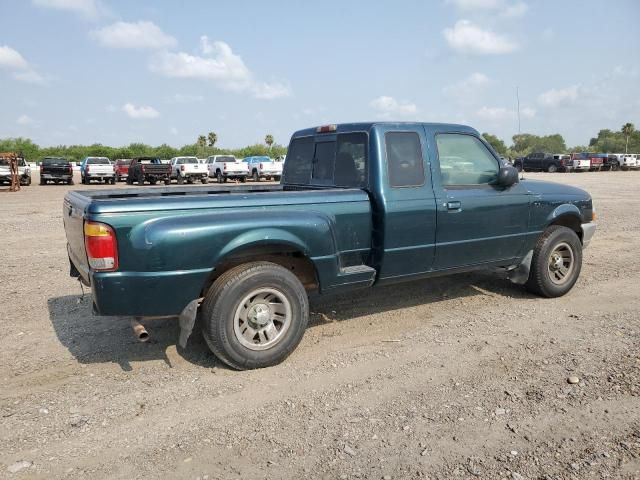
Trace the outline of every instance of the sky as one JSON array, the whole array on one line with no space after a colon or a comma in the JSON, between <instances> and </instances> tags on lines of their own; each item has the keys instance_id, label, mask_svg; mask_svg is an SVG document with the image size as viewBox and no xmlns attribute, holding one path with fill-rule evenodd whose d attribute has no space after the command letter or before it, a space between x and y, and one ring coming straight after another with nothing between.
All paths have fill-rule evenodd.
<instances>
[{"instance_id":1,"label":"sky","mask_svg":"<svg viewBox=\"0 0 640 480\"><path fill-rule=\"evenodd\" d=\"M462 123L499 136L509 144L518 127L516 90L520 101L520 132L538 134L562 133L569 146L584 145L603 128L617 130L628 121L640 128L640 1L455 0L374 2L359 1L247 1L0 0L0 137L29 137L42 146L101 143L117 147L134 142L179 146L195 142L197 136L214 130L220 147L235 148L263 141L267 132L284 145L297 129L331 123L386 120Z\"/></svg>"}]
</instances>

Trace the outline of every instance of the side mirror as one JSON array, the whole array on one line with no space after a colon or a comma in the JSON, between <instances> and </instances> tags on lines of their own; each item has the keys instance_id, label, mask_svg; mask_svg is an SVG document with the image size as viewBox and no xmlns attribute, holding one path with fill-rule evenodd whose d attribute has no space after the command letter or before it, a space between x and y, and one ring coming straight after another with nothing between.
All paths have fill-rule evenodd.
<instances>
[{"instance_id":1,"label":"side mirror","mask_svg":"<svg viewBox=\"0 0 640 480\"><path fill-rule=\"evenodd\" d=\"M519 182L519 175L517 169L514 167L509 165L505 165L500 167L497 178L496 183L497 185L505 187L509 187Z\"/></svg>"}]
</instances>

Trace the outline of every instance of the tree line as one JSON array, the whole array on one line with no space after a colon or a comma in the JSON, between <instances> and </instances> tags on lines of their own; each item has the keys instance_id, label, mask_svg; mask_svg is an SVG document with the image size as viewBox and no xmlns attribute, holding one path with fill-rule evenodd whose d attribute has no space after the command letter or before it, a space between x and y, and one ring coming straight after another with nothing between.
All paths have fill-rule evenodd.
<instances>
[{"instance_id":1,"label":"tree line","mask_svg":"<svg viewBox=\"0 0 640 480\"><path fill-rule=\"evenodd\" d=\"M218 140L217 134L211 131L206 135L200 135L193 144L188 144L178 148L165 144L153 146L142 143L132 143L127 146L119 147L113 147L97 143L90 145L62 145L47 147L41 147L28 138L23 137L0 139L0 152L16 152L22 155L27 161L38 162L47 157L64 157L71 161L79 161L88 156L103 156L111 159L128 158L147 156L169 159L176 156L195 156L199 158L205 158L211 155L218 155L225 154L234 155L238 158L244 158L250 156L263 156L278 157L286 154L287 148L282 145L275 143L273 135L266 134L264 144L255 144L235 149L220 148L215 146Z\"/></svg>"},{"instance_id":2,"label":"tree line","mask_svg":"<svg viewBox=\"0 0 640 480\"><path fill-rule=\"evenodd\" d=\"M596 153L640 153L640 131L636 130L632 123L625 123L619 131L613 131L609 129L603 129L599 131L597 136L590 139L589 145L580 145L568 148L562 135L556 134L541 136L526 133L514 135L512 139L512 145L508 147L503 140L489 133L483 133L483 136L499 155L511 158L523 157L533 152L556 153L591 152Z\"/></svg>"},{"instance_id":3,"label":"tree line","mask_svg":"<svg viewBox=\"0 0 640 480\"><path fill-rule=\"evenodd\" d=\"M228 154L241 158L260 155L275 157L286 155L287 147L276 143L272 134L266 134L263 144L255 144L236 149L217 148L218 137L215 132L210 132L206 135L199 135L195 142L178 148L165 144L153 146L142 143L134 143L121 147L112 147L100 144L84 145L63 145L48 147L41 147L29 139L24 137L0 139L0 152L12 151L20 153L29 161L38 161L47 156L64 157L71 161L79 161L88 156L105 156L111 159L151 156L167 159L177 156L194 156L205 158L211 155ZM603 129L598 132L597 136L590 139L589 145L581 145L568 148L562 135L556 134L541 136L526 133L514 135L512 139L512 145L507 146L503 140L489 133L483 133L484 138L491 144L498 154L505 157L514 158L525 156L533 152L556 153L588 152L615 153L640 153L640 131L636 130L632 123L627 123L618 131Z\"/></svg>"}]
</instances>

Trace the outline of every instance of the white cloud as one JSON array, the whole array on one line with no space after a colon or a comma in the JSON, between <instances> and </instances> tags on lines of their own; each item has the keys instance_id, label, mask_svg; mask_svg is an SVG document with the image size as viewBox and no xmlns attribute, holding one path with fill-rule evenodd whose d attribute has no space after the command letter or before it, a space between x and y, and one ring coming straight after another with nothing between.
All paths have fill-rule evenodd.
<instances>
[{"instance_id":1,"label":"white cloud","mask_svg":"<svg viewBox=\"0 0 640 480\"><path fill-rule=\"evenodd\" d=\"M519 17L524 15L528 10L528 5L522 1L509 2L508 0L448 0L448 3L453 4L461 11L467 12L474 11L479 11L498 12L501 16L508 17Z\"/></svg>"},{"instance_id":2,"label":"white cloud","mask_svg":"<svg viewBox=\"0 0 640 480\"><path fill-rule=\"evenodd\" d=\"M289 85L283 82L261 82L254 79L251 72L239 55L235 54L227 43L220 41L211 42L205 35L200 38L200 48L203 55L194 55L183 52L162 52L153 57L149 65L150 70L165 76L174 78L195 79L211 81L221 88L238 92L250 92L255 98L266 99L271 99L290 96L291 92Z\"/></svg>"},{"instance_id":3,"label":"white cloud","mask_svg":"<svg viewBox=\"0 0 640 480\"><path fill-rule=\"evenodd\" d=\"M481 91L490 83L490 79L485 75L479 72L475 72L465 79L453 84L445 86L442 91L447 96L453 98L462 103L469 103L476 99L480 91Z\"/></svg>"},{"instance_id":4,"label":"white cloud","mask_svg":"<svg viewBox=\"0 0 640 480\"><path fill-rule=\"evenodd\" d=\"M490 107L484 106L476 112L477 116L485 120L498 121L514 118L516 113L512 110L502 107Z\"/></svg>"},{"instance_id":5,"label":"white cloud","mask_svg":"<svg viewBox=\"0 0 640 480\"><path fill-rule=\"evenodd\" d=\"M126 103L121 109L131 118L136 119L153 119L159 117L159 112L152 107L148 106L140 106L138 107L130 103Z\"/></svg>"},{"instance_id":6,"label":"white cloud","mask_svg":"<svg viewBox=\"0 0 640 480\"><path fill-rule=\"evenodd\" d=\"M5 44L4 46L0 46L0 68L15 69L27 69L29 66L28 62L24 59L20 53Z\"/></svg>"},{"instance_id":7,"label":"white cloud","mask_svg":"<svg viewBox=\"0 0 640 480\"><path fill-rule=\"evenodd\" d=\"M0 69L5 69L11 71L11 74L14 79L27 83L36 84L42 84L46 83L44 78L33 69L33 68L19 52L12 48L6 45L0 47Z\"/></svg>"},{"instance_id":8,"label":"white cloud","mask_svg":"<svg viewBox=\"0 0 640 480\"><path fill-rule=\"evenodd\" d=\"M37 6L54 9L71 12L75 13L90 19L94 19L105 14L106 14L106 9L99 0L32 0L32 3Z\"/></svg>"},{"instance_id":9,"label":"white cloud","mask_svg":"<svg viewBox=\"0 0 640 480\"><path fill-rule=\"evenodd\" d=\"M524 107L520 109L521 116L522 116L526 118L534 118L537 112L535 108L530 107Z\"/></svg>"},{"instance_id":10,"label":"white cloud","mask_svg":"<svg viewBox=\"0 0 640 480\"><path fill-rule=\"evenodd\" d=\"M573 85L563 89L557 89L553 88L543 93L538 96L538 103L542 106L552 108L554 108L570 104L575 103L579 96L579 85Z\"/></svg>"},{"instance_id":11,"label":"white cloud","mask_svg":"<svg viewBox=\"0 0 640 480\"><path fill-rule=\"evenodd\" d=\"M185 104L192 103L198 103L204 101L204 96L200 95L186 94L182 94L178 93L166 98L168 99L165 100L169 103Z\"/></svg>"},{"instance_id":12,"label":"white cloud","mask_svg":"<svg viewBox=\"0 0 640 480\"><path fill-rule=\"evenodd\" d=\"M19 125L25 126L34 124L34 120L26 114L22 114L15 122Z\"/></svg>"},{"instance_id":13,"label":"white cloud","mask_svg":"<svg viewBox=\"0 0 640 480\"><path fill-rule=\"evenodd\" d=\"M90 35L98 41L103 46L113 48L138 49L159 49L173 47L177 43L175 38L165 33L156 25L152 22L148 21L140 21L133 23L119 21L103 28L92 31Z\"/></svg>"},{"instance_id":14,"label":"white cloud","mask_svg":"<svg viewBox=\"0 0 640 480\"><path fill-rule=\"evenodd\" d=\"M394 98L389 96L380 96L370 102L370 106L378 112L377 116L380 118L405 117L410 116L414 116L418 110L415 104L404 101L398 101Z\"/></svg>"},{"instance_id":15,"label":"white cloud","mask_svg":"<svg viewBox=\"0 0 640 480\"><path fill-rule=\"evenodd\" d=\"M500 35L488 30L484 30L468 20L459 20L453 27L445 29L443 33L450 47L455 50L462 53L477 54L504 54L513 52L519 48L517 44L506 36Z\"/></svg>"}]
</instances>

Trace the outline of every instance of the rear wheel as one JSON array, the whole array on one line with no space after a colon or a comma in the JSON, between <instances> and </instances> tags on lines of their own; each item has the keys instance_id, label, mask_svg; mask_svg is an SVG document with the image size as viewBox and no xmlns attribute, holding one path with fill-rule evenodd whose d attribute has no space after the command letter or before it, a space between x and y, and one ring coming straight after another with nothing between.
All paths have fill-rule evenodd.
<instances>
[{"instance_id":1,"label":"rear wheel","mask_svg":"<svg viewBox=\"0 0 640 480\"><path fill-rule=\"evenodd\" d=\"M554 164L550 164L547 169L547 172L550 173L556 173L558 170L557 166Z\"/></svg>"},{"instance_id":2,"label":"rear wheel","mask_svg":"<svg viewBox=\"0 0 640 480\"><path fill-rule=\"evenodd\" d=\"M207 184L208 182L208 177L204 177L201 179L201 183L203 184Z\"/></svg>"},{"instance_id":3,"label":"rear wheel","mask_svg":"<svg viewBox=\"0 0 640 480\"><path fill-rule=\"evenodd\" d=\"M151 181L150 179L150 184L152 185L156 185L157 181L158 180L153 179Z\"/></svg>"},{"instance_id":4,"label":"rear wheel","mask_svg":"<svg viewBox=\"0 0 640 480\"><path fill-rule=\"evenodd\" d=\"M67 180L67 184L70 185L74 185L74 181L73 178L70 178Z\"/></svg>"},{"instance_id":5,"label":"rear wheel","mask_svg":"<svg viewBox=\"0 0 640 480\"><path fill-rule=\"evenodd\" d=\"M141 175L138 179L137 182L139 186L143 186L144 184L144 176Z\"/></svg>"},{"instance_id":6,"label":"rear wheel","mask_svg":"<svg viewBox=\"0 0 640 480\"><path fill-rule=\"evenodd\" d=\"M220 170L219 169L216 173L216 178L218 183L223 183L223 178L222 174Z\"/></svg>"},{"instance_id":7,"label":"rear wheel","mask_svg":"<svg viewBox=\"0 0 640 480\"><path fill-rule=\"evenodd\" d=\"M260 181L260 177L257 171L258 170L254 170L252 176L253 181L258 182Z\"/></svg>"},{"instance_id":8,"label":"rear wheel","mask_svg":"<svg viewBox=\"0 0 640 480\"><path fill-rule=\"evenodd\" d=\"M618 171L620 169L619 164L618 162L613 162L611 165L611 171Z\"/></svg>"},{"instance_id":9,"label":"rear wheel","mask_svg":"<svg viewBox=\"0 0 640 480\"><path fill-rule=\"evenodd\" d=\"M581 270L582 260L582 244L577 234L567 227L555 225L548 228L539 239L534 249L529 278L526 284L528 290L539 295L550 298L562 296L571 290L578 278Z\"/></svg>"},{"instance_id":10,"label":"rear wheel","mask_svg":"<svg viewBox=\"0 0 640 480\"><path fill-rule=\"evenodd\" d=\"M170 179L165 179L164 182L165 185L170 185L171 181Z\"/></svg>"},{"instance_id":11,"label":"rear wheel","mask_svg":"<svg viewBox=\"0 0 640 480\"><path fill-rule=\"evenodd\" d=\"M184 177L183 177L179 175L177 177L177 183L179 184L183 184L184 182Z\"/></svg>"},{"instance_id":12,"label":"rear wheel","mask_svg":"<svg viewBox=\"0 0 640 480\"><path fill-rule=\"evenodd\" d=\"M245 183L246 181L246 177L242 176L244 177L240 177L240 181L241 183Z\"/></svg>"},{"instance_id":13,"label":"rear wheel","mask_svg":"<svg viewBox=\"0 0 640 480\"><path fill-rule=\"evenodd\" d=\"M210 348L217 357L233 368L241 370L267 367L280 363L294 350L301 340L308 322L309 311L307 294L302 284L293 273L279 265L268 262L253 262L232 268L217 279L207 293L202 307L203 317L203 335Z\"/></svg>"}]
</instances>

